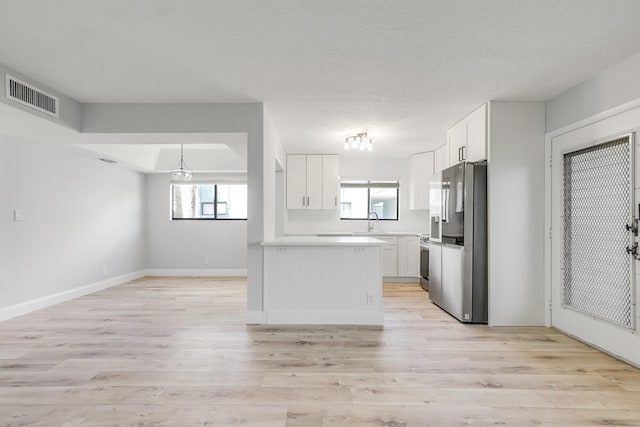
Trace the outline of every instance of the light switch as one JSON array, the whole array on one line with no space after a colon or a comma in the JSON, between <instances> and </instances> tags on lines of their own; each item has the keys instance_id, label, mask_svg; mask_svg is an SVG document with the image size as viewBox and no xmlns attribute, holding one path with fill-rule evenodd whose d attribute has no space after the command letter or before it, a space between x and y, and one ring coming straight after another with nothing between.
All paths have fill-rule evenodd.
<instances>
[{"instance_id":1,"label":"light switch","mask_svg":"<svg viewBox=\"0 0 640 427\"><path fill-rule=\"evenodd\" d=\"M13 213L14 221L17 222L21 222L23 218L22 211L20 210L14 210Z\"/></svg>"}]
</instances>

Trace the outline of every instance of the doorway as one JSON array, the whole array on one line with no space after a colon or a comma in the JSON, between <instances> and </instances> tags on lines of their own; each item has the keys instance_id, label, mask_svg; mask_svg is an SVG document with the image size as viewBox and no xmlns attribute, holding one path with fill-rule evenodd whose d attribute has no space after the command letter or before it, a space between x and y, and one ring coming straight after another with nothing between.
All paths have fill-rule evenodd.
<instances>
[{"instance_id":1,"label":"doorway","mask_svg":"<svg viewBox=\"0 0 640 427\"><path fill-rule=\"evenodd\" d=\"M551 324L569 334L612 353L624 356L629 348L629 336L636 333L636 280L635 271L637 240L637 202L635 198L635 150L634 131L598 139L584 139L584 132L575 131L552 140L551 157Z\"/></svg>"}]
</instances>

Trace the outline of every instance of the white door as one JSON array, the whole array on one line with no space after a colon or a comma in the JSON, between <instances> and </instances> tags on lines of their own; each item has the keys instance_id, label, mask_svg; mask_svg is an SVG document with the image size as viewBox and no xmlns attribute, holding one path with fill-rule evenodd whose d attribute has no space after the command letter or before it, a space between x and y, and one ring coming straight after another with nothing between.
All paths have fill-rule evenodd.
<instances>
[{"instance_id":1,"label":"white door","mask_svg":"<svg viewBox=\"0 0 640 427\"><path fill-rule=\"evenodd\" d=\"M467 121L467 136L465 157L466 161L473 162L484 160L488 157L486 156L487 124L487 105L484 104L468 116Z\"/></svg>"},{"instance_id":2,"label":"white door","mask_svg":"<svg viewBox=\"0 0 640 427\"><path fill-rule=\"evenodd\" d=\"M465 160L464 156L466 153L464 151L466 146L467 132L467 125L465 120L462 120L450 129L449 150L449 163L447 167L455 165Z\"/></svg>"},{"instance_id":3,"label":"white door","mask_svg":"<svg viewBox=\"0 0 640 427\"><path fill-rule=\"evenodd\" d=\"M551 315L552 325L585 341L617 354L622 354L629 348L635 328L635 294L636 290L633 255L626 250L634 245L634 232L626 229L633 224L634 206L634 148L633 133L599 140L585 141L580 133L562 135L552 140L552 192Z\"/></svg>"},{"instance_id":4,"label":"white door","mask_svg":"<svg viewBox=\"0 0 640 427\"><path fill-rule=\"evenodd\" d=\"M286 191L287 209L305 209L306 205L306 155L287 155L286 174Z\"/></svg>"},{"instance_id":5,"label":"white door","mask_svg":"<svg viewBox=\"0 0 640 427\"><path fill-rule=\"evenodd\" d=\"M419 238L416 236L402 236L398 238L398 276L403 277L420 277L420 247Z\"/></svg>"},{"instance_id":6,"label":"white door","mask_svg":"<svg viewBox=\"0 0 640 427\"><path fill-rule=\"evenodd\" d=\"M323 176L322 178L323 168L322 164L323 162L323 155L307 155L306 158L306 206L307 209L322 209L322 199L323 195L322 192Z\"/></svg>"},{"instance_id":7,"label":"white door","mask_svg":"<svg viewBox=\"0 0 640 427\"><path fill-rule=\"evenodd\" d=\"M336 210L337 208L339 186L338 165L338 155L322 155L322 168L323 166L322 175L322 192L323 196L322 201L322 208Z\"/></svg>"}]
</instances>

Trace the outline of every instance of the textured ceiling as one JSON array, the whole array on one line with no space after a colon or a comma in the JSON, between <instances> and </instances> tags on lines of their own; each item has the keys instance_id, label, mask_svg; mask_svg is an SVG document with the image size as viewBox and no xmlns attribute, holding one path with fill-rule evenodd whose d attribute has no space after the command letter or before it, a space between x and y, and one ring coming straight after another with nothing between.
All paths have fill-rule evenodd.
<instances>
[{"instance_id":1,"label":"textured ceiling","mask_svg":"<svg viewBox=\"0 0 640 427\"><path fill-rule=\"evenodd\" d=\"M640 50L640 0L420 0L416 1L326 0L319 1L237 0L203 1L120 0L84 1L0 0L0 62L5 64L80 101L89 102L264 102L288 151L338 152L345 136L366 129L375 139L375 155L405 155L434 148L444 142L446 128L484 101L498 99L545 101Z\"/></svg>"}]
</instances>

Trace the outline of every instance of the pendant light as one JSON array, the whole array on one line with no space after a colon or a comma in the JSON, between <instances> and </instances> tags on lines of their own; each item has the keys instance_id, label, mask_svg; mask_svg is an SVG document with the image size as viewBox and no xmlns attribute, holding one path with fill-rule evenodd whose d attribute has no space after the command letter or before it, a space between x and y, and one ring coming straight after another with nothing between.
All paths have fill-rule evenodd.
<instances>
[{"instance_id":1,"label":"pendant light","mask_svg":"<svg viewBox=\"0 0 640 427\"><path fill-rule=\"evenodd\" d=\"M192 171L187 169L184 161L183 150L183 143L180 146L180 159L179 168L171 171L170 174L173 179L181 181L190 181L193 175Z\"/></svg>"},{"instance_id":2,"label":"pendant light","mask_svg":"<svg viewBox=\"0 0 640 427\"><path fill-rule=\"evenodd\" d=\"M371 152L373 148L372 143L373 139L369 137L367 132L365 131L355 135L349 136L345 138L344 147L345 150L356 149L363 151L367 150L367 151Z\"/></svg>"}]
</instances>

